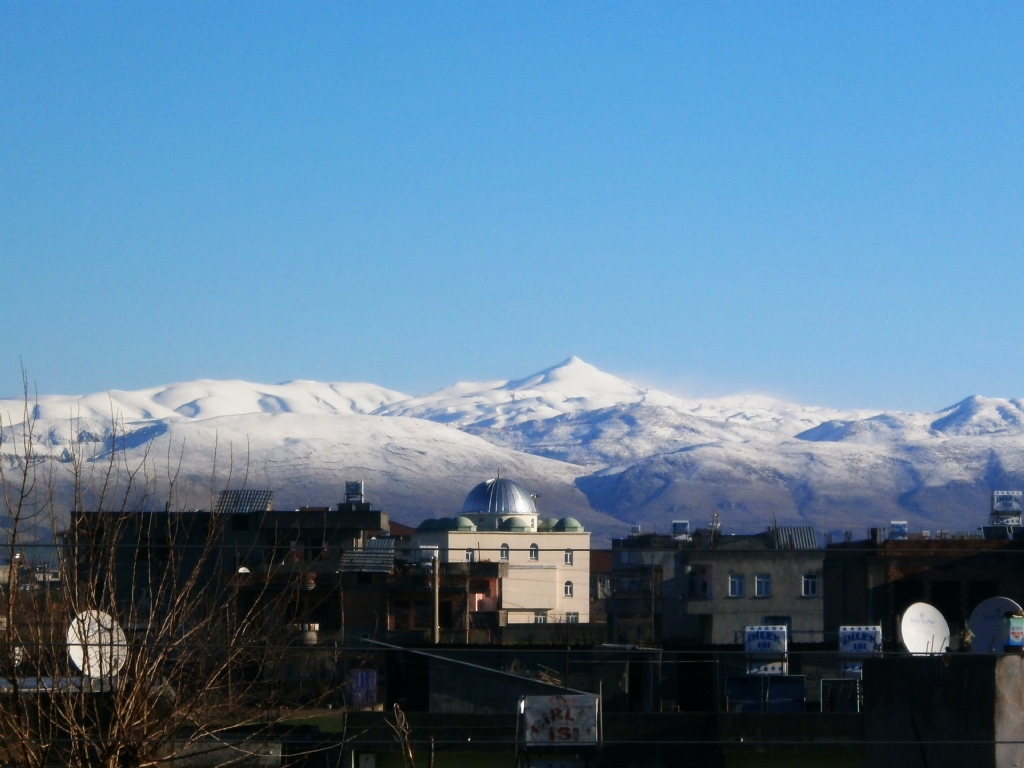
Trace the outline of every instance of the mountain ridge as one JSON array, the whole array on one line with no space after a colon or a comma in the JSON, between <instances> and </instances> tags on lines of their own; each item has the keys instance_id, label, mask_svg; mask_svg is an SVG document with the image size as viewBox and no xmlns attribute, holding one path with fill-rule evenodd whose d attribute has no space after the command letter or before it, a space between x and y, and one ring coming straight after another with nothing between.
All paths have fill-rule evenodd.
<instances>
[{"instance_id":1,"label":"mountain ridge","mask_svg":"<svg viewBox=\"0 0 1024 768\"><path fill-rule=\"evenodd\" d=\"M727 527L759 527L770 521L810 523L829 530L883 524L890 516L905 517L917 526L952 527L985 518L988 492L997 485L1024 486L1024 400L971 396L933 413L811 407L751 393L710 399L684 398L636 385L572 357L532 375L499 381L461 382L415 397L367 382L293 380L279 384L200 379L146 388L72 396L44 395L32 404L46 454L57 461L70 442L89 445L97 456L107 449L116 422L134 450L178 436L199 447L189 477L201 484L201 466L211 460L210 432L248 443L262 482L288 504L323 502L321 494L337 493L344 474L370 477L370 496L408 522L457 510L466 491L484 477L520 472L562 511L579 517L605 537L623 533L628 522L667 527L673 517L705 518L717 510ZM11 398L0 401L7 435L16 432L24 402Z\"/></svg>"}]
</instances>

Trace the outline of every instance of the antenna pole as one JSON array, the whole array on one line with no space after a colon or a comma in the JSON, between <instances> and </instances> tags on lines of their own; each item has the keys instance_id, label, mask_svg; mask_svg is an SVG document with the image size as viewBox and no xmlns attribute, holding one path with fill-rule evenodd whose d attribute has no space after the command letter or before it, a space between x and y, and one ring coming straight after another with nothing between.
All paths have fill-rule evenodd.
<instances>
[{"instance_id":1,"label":"antenna pole","mask_svg":"<svg viewBox=\"0 0 1024 768\"><path fill-rule=\"evenodd\" d=\"M436 554L432 559L432 576L433 610L432 633L432 644L440 644L439 613L439 558Z\"/></svg>"}]
</instances>

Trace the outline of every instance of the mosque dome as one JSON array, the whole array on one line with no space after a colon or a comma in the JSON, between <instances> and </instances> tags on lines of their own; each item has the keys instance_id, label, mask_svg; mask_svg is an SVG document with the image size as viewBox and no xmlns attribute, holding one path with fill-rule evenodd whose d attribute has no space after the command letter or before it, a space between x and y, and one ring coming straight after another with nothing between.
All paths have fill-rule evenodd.
<instances>
[{"instance_id":1,"label":"mosque dome","mask_svg":"<svg viewBox=\"0 0 1024 768\"><path fill-rule=\"evenodd\" d=\"M505 519L500 524L499 529L505 531L530 531L531 527L529 521L525 518L513 516Z\"/></svg>"},{"instance_id":2,"label":"mosque dome","mask_svg":"<svg viewBox=\"0 0 1024 768\"><path fill-rule=\"evenodd\" d=\"M537 511L533 498L520 484L505 478L498 478L485 481L473 488L467 496L462 508L462 514L480 513L518 515L536 515Z\"/></svg>"},{"instance_id":3,"label":"mosque dome","mask_svg":"<svg viewBox=\"0 0 1024 768\"><path fill-rule=\"evenodd\" d=\"M557 522L553 528L555 531L568 532L584 532L584 529L581 523L573 517L564 517L557 521Z\"/></svg>"},{"instance_id":4,"label":"mosque dome","mask_svg":"<svg viewBox=\"0 0 1024 768\"><path fill-rule=\"evenodd\" d=\"M540 522L538 526L538 531L542 532L546 532L553 531L558 522L557 518L548 518Z\"/></svg>"},{"instance_id":5,"label":"mosque dome","mask_svg":"<svg viewBox=\"0 0 1024 768\"><path fill-rule=\"evenodd\" d=\"M439 521L435 519L427 519L422 521L417 528L418 531L423 532L428 532L437 530L437 525Z\"/></svg>"},{"instance_id":6,"label":"mosque dome","mask_svg":"<svg viewBox=\"0 0 1024 768\"><path fill-rule=\"evenodd\" d=\"M476 531L476 525L469 518L460 515L454 519L454 524L451 530L464 531Z\"/></svg>"}]
</instances>

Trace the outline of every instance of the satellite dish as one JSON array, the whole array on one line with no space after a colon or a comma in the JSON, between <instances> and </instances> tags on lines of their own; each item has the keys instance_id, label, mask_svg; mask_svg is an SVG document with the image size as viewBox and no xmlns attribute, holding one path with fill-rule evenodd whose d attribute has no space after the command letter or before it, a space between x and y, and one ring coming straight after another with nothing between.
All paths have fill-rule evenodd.
<instances>
[{"instance_id":1,"label":"satellite dish","mask_svg":"<svg viewBox=\"0 0 1024 768\"><path fill-rule=\"evenodd\" d=\"M1004 619L1006 613L1018 613L1022 608L1012 599L1004 597L992 597L981 602L974 608L969 619L968 626L974 637L971 644L972 650L985 653L1002 653L1007 642L1007 631Z\"/></svg>"},{"instance_id":2,"label":"satellite dish","mask_svg":"<svg viewBox=\"0 0 1024 768\"><path fill-rule=\"evenodd\" d=\"M901 622L901 633L904 646L913 654L938 654L947 650L949 643L949 631L947 623L939 611L931 605L919 602L912 604L904 613Z\"/></svg>"},{"instance_id":3,"label":"satellite dish","mask_svg":"<svg viewBox=\"0 0 1024 768\"><path fill-rule=\"evenodd\" d=\"M73 663L84 675L94 678L111 678L119 672L127 657L127 643L124 633L112 616L103 612L92 610L78 614L71 622L66 637L69 655Z\"/></svg>"}]
</instances>

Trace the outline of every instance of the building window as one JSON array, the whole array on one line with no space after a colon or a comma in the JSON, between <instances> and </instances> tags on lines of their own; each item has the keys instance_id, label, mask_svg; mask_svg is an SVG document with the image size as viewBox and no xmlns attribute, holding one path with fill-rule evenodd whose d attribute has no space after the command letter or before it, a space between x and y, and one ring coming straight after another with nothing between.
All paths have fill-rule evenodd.
<instances>
[{"instance_id":1,"label":"building window","mask_svg":"<svg viewBox=\"0 0 1024 768\"><path fill-rule=\"evenodd\" d=\"M597 575L596 580L596 587L595 591L597 599L606 599L612 596L611 580L609 576L605 575Z\"/></svg>"},{"instance_id":2,"label":"building window","mask_svg":"<svg viewBox=\"0 0 1024 768\"><path fill-rule=\"evenodd\" d=\"M693 566L687 574L687 596L692 599L708 600L712 598L712 593L713 573L712 566L703 565L701 566Z\"/></svg>"},{"instance_id":3,"label":"building window","mask_svg":"<svg viewBox=\"0 0 1024 768\"><path fill-rule=\"evenodd\" d=\"M474 549L468 548L465 553L465 560L468 562L474 562L475 559L474 554Z\"/></svg>"},{"instance_id":4,"label":"building window","mask_svg":"<svg viewBox=\"0 0 1024 768\"><path fill-rule=\"evenodd\" d=\"M771 597L771 574L756 574L755 579L755 596L764 598L765 597Z\"/></svg>"},{"instance_id":5,"label":"building window","mask_svg":"<svg viewBox=\"0 0 1024 768\"><path fill-rule=\"evenodd\" d=\"M573 581L566 581L564 584L564 597L573 597Z\"/></svg>"},{"instance_id":6,"label":"building window","mask_svg":"<svg viewBox=\"0 0 1024 768\"><path fill-rule=\"evenodd\" d=\"M566 623L579 623L579 612L567 612L565 615Z\"/></svg>"},{"instance_id":7,"label":"building window","mask_svg":"<svg viewBox=\"0 0 1024 768\"><path fill-rule=\"evenodd\" d=\"M547 617L546 613L542 612L535 612L534 617L534 624L547 624Z\"/></svg>"},{"instance_id":8,"label":"building window","mask_svg":"<svg viewBox=\"0 0 1024 768\"><path fill-rule=\"evenodd\" d=\"M569 566L573 565L573 551L570 549L566 549L564 553L564 564Z\"/></svg>"},{"instance_id":9,"label":"building window","mask_svg":"<svg viewBox=\"0 0 1024 768\"><path fill-rule=\"evenodd\" d=\"M539 549L538 545L534 543L530 545L529 552L529 559L533 561L539 560Z\"/></svg>"},{"instance_id":10,"label":"building window","mask_svg":"<svg viewBox=\"0 0 1024 768\"><path fill-rule=\"evenodd\" d=\"M736 598L744 596L744 574L729 574L729 597L733 597Z\"/></svg>"},{"instance_id":11,"label":"building window","mask_svg":"<svg viewBox=\"0 0 1024 768\"><path fill-rule=\"evenodd\" d=\"M802 581L802 596L807 597L818 597L818 574L804 574Z\"/></svg>"},{"instance_id":12,"label":"building window","mask_svg":"<svg viewBox=\"0 0 1024 768\"><path fill-rule=\"evenodd\" d=\"M508 543L504 543L500 545L500 551L499 555L501 560L509 560L510 553L510 549Z\"/></svg>"}]
</instances>

